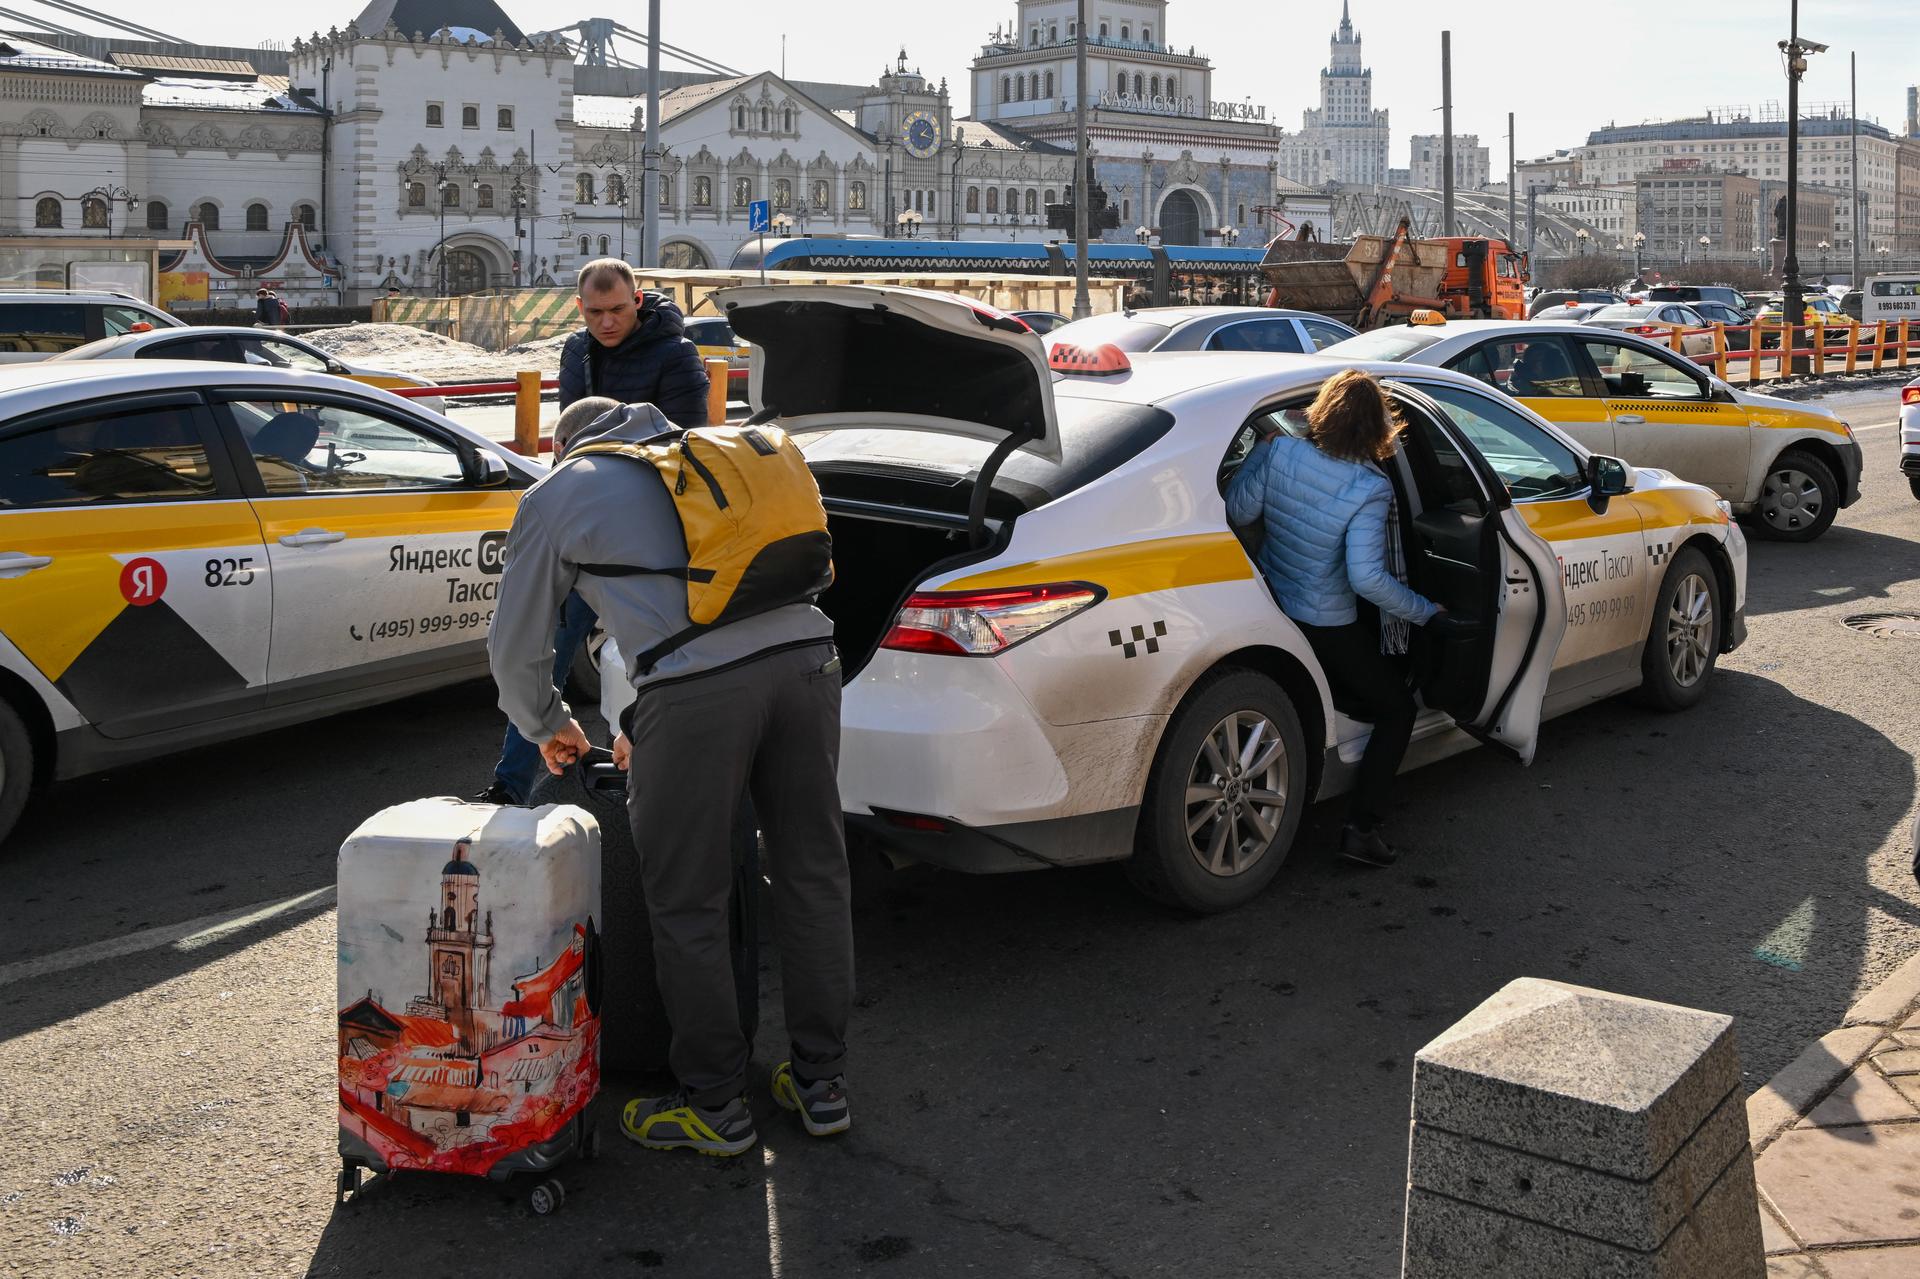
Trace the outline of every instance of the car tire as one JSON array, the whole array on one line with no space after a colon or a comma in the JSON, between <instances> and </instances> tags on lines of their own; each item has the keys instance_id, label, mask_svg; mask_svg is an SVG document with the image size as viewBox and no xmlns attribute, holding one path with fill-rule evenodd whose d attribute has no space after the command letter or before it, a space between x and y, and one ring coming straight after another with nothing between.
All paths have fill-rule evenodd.
<instances>
[{"instance_id":1,"label":"car tire","mask_svg":"<svg viewBox=\"0 0 1920 1279\"><path fill-rule=\"evenodd\" d=\"M1911 492L1916 499L1920 499L1920 475L1908 477Z\"/></svg>"},{"instance_id":2,"label":"car tire","mask_svg":"<svg viewBox=\"0 0 1920 1279\"><path fill-rule=\"evenodd\" d=\"M41 762L31 729L15 707L5 700L0 700L0 843L6 839L26 809L33 795Z\"/></svg>"},{"instance_id":3,"label":"car tire","mask_svg":"<svg viewBox=\"0 0 1920 1279\"><path fill-rule=\"evenodd\" d=\"M1817 457L1795 450L1788 450L1775 459L1762 481L1761 489L1749 522L1757 536L1770 541L1807 542L1819 537L1832 524L1844 495L1831 469Z\"/></svg>"},{"instance_id":4,"label":"car tire","mask_svg":"<svg viewBox=\"0 0 1920 1279\"><path fill-rule=\"evenodd\" d=\"M1724 627L1720 582L1705 554L1689 546L1675 555L1655 596L1642 658L1642 682L1635 695L1637 701L1654 709L1671 712L1690 708L1704 697L1717 661Z\"/></svg>"},{"instance_id":5,"label":"car tire","mask_svg":"<svg viewBox=\"0 0 1920 1279\"><path fill-rule=\"evenodd\" d=\"M575 703L594 708L597 714L602 688L599 660L601 647L605 637L604 632L596 625L577 652L569 669L566 692Z\"/></svg>"},{"instance_id":6,"label":"car tire","mask_svg":"<svg viewBox=\"0 0 1920 1279\"><path fill-rule=\"evenodd\" d=\"M1288 854L1308 802L1308 748L1296 709L1285 692L1271 678L1243 668L1224 668L1206 676L1191 690L1170 720L1149 775L1128 874L1134 885L1154 900L1194 913L1215 913L1242 905L1268 886ZM1209 789L1214 799L1194 798ZM1236 748L1222 749L1230 737ZM1249 746L1254 759L1243 760Z\"/></svg>"}]
</instances>

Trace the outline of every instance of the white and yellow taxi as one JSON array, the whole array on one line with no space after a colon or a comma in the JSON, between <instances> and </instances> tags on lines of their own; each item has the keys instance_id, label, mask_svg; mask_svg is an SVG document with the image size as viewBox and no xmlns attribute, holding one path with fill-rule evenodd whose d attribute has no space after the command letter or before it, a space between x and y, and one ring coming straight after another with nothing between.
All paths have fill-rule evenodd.
<instances>
[{"instance_id":1,"label":"white and yellow taxi","mask_svg":"<svg viewBox=\"0 0 1920 1279\"><path fill-rule=\"evenodd\" d=\"M185 328L151 330L104 338L50 357L55 361L114 359L206 360L332 374L381 389L420 388L435 385L429 379L379 368L352 364L301 338L271 330L245 326L194 326ZM446 407L441 397L420 397L415 402L438 413Z\"/></svg>"},{"instance_id":2,"label":"white and yellow taxi","mask_svg":"<svg viewBox=\"0 0 1920 1279\"><path fill-rule=\"evenodd\" d=\"M1737 389L1694 362L1660 344L1629 333L1559 323L1449 320L1430 312L1416 314L1416 323L1374 330L1328 348L1328 353L1358 360L1404 361L1459 370L1517 400L1589 449L1622 457L1637 466L1657 467L1715 490L1762 538L1808 542L1828 529L1839 510L1858 501L1863 454L1848 424L1829 410Z\"/></svg>"},{"instance_id":3,"label":"white and yellow taxi","mask_svg":"<svg viewBox=\"0 0 1920 1279\"><path fill-rule=\"evenodd\" d=\"M1370 728L1340 712L1306 640L1278 608L1227 520L1222 490L1264 422L1292 431L1321 383L1349 363L1319 354L1197 353L1126 355L1113 348L1046 348L1016 321L965 300L892 288L791 286L734 288L718 295L737 332L755 346L751 402L798 437L828 505L838 577L821 602L833 618L846 673L839 787L850 828L898 856L981 872L1127 859L1135 881L1156 897L1196 911L1229 908L1261 890L1287 854L1307 803L1346 789ZM1417 631L1408 667L1423 704L1408 764L1424 763L1483 741L1530 761L1541 719L1634 688L1659 707L1682 708L1704 695L1718 655L1742 640L1747 546L1725 503L1702 487L1595 455L1487 384L1443 369L1372 363L1408 418L1405 444L1388 468L1399 494L1412 586L1459 614L1487 622L1479 635L1441 640Z\"/></svg>"},{"instance_id":4,"label":"white and yellow taxi","mask_svg":"<svg viewBox=\"0 0 1920 1279\"><path fill-rule=\"evenodd\" d=\"M521 491L545 470L404 399L337 377L250 365L146 361L39 362L0 368L0 838L12 827L39 783L398 697L487 672L484 649L507 534Z\"/></svg>"}]
</instances>

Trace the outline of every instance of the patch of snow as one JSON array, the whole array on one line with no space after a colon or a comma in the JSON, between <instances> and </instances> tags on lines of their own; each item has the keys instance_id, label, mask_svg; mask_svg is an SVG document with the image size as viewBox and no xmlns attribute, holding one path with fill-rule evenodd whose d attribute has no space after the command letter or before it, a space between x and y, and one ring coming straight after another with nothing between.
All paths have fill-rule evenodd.
<instances>
[{"instance_id":1,"label":"patch of snow","mask_svg":"<svg viewBox=\"0 0 1920 1279\"><path fill-rule=\"evenodd\" d=\"M407 325L364 323L310 333L309 338L314 344L348 362L424 377L440 383L505 380L522 370L535 369L548 374L557 373L563 337L527 343L496 352Z\"/></svg>"}]
</instances>

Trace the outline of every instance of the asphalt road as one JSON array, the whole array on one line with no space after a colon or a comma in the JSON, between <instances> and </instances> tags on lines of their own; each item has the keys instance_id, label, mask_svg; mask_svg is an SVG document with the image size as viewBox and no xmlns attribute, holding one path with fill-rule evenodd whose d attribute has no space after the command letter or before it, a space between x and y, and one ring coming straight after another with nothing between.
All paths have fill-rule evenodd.
<instances>
[{"instance_id":1,"label":"asphalt road","mask_svg":"<svg viewBox=\"0 0 1920 1279\"><path fill-rule=\"evenodd\" d=\"M856 922L861 977L851 1067L857 1126L842 1140L814 1143L757 1093L763 1146L738 1161L659 1156L614 1140L600 1162L568 1167L565 1211L533 1218L514 1189L448 1178L397 1178L347 1208L334 1208L334 978L331 888L335 848L364 815L394 801L479 788L498 742L489 688L474 685L59 787L0 854L0 1276L564 1274L1030 1276L1254 1275L1381 1276L1397 1273L1412 1053L1509 978L1538 975L1733 1013L1750 1086L1763 1081L1920 944L1920 892L1908 871L1920 732L1919 644L1844 629L1848 614L1920 607L1920 506L1894 471L1889 392L1844 400L1870 455L1864 498L1816 545L1753 547L1749 644L1723 662L1707 702L1678 717L1605 703L1548 724L1531 770L1476 751L1406 778L1395 820L1410 854L1390 871L1356 869L1326 854L1333 814L1316 809L1274 887L1250 907L1205 921L1174 917L1137 898L1114 868L981 879L924 871L900 873ZM769 952L757 1071L779 1059L777 958ZM232 913L290 899L280 913L222 924ZM141 948L104 959L86 945Z\"/></svg>"}]
</instances>

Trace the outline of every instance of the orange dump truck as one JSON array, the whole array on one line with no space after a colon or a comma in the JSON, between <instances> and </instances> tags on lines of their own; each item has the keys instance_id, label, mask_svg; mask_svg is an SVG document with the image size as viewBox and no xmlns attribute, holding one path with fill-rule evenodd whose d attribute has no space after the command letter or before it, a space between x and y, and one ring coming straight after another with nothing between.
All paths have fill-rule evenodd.
<instances>
[{"instance_id":1,"label":"orange dump truck","mask_svg":"<svg viewBox=\"0 0 1920 1279\"><path fill-rule=\"evenodd\" d=\"M1269 283L1268 305L1316 311L1364 330L1405 319L1415 309L1433 309L1455 318L1525 319L1526 256L1499 239L1464 237L1414 240L1404 218L1391 236L1361 235L1348 246L1305 240L1275 239L1268 247L1260 266Z\"/></svg>"}]
</instances>

